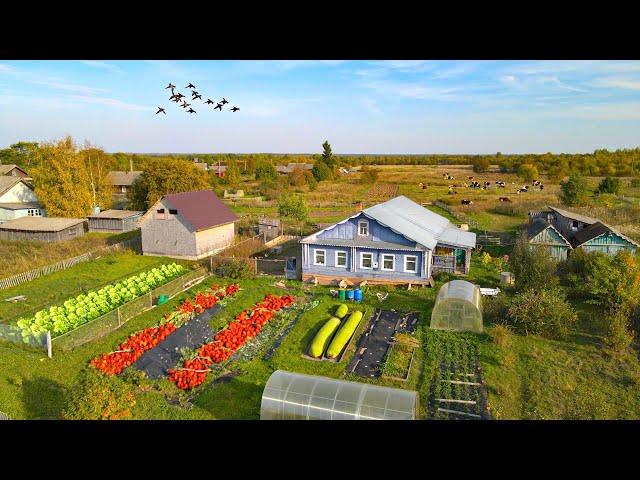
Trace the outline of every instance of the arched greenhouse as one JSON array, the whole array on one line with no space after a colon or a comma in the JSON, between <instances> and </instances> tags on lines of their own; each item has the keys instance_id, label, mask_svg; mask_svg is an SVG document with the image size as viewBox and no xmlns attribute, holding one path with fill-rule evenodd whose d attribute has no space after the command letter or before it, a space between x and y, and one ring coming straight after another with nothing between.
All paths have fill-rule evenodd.
<instances>
[{"instance_id":1,"label":"arched greenhouse","mask_svg":"<svg viewBox=\"0 0 640 480\"><path fill-rule=\"evenodd\" d=\"M453 280L443 285L439 290L432 313L430 327L434 329L456 331L470 331L478 333L483 332L483 325L480 289L475 285L469 282L461 280Z\"/></svg>"},{"instance_id":2,"label":"arched greenhouse","mask_svg":"<svg viewBox=\"0 0 640 480\"><path fill-rule=\"evenodd\" d=\"M308 375L277 370L270 376L263 391L260 416L261 420L411 420L417 419L418 401L417 392L362 383Z\"/></svg>"}]
</instances>

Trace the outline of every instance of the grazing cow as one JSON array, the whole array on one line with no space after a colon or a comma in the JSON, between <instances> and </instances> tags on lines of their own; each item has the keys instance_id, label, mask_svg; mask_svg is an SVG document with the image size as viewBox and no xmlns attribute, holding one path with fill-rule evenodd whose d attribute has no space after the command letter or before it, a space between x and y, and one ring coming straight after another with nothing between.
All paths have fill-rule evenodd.
<instances>
[{"instance_id":1,"label":"grazing cow","mask_svg":"<svg viewBox=\"0 0 640 480\"><path fill-rule=\"evenodd\" d=\"M454 190L449 190L448 193L450 195L456 195L458 192Z\"/></svg>"},{"instance_id":2,"label":"grazing cow","mask_svg":"<svg viewBox=\"0 0 640 480\"><path fill-rule=\"evenodd\" d=\"M523 188L519 189L517 193L525 193L529 190L526 188Z\"/></svg>"},{"instance_id":3,"label":"grazing cow","mask_svg":"<svg viewBox=\"0 0 640 480\"><path fill-rule=\"evenodd\" d=\"M423 191L425 188L426 190L426 185L424 184L423 183L421 187Z\"/></svg>"},{"instance_id":4,"label":"grazing cow","mask_svg":"<svg viewBox=\"0 0 640 480\"><path fill-rule=\"evenodd\" d=\"M542 184L540 184L539 189L542 190L544 189L544 185Z\"/></svg>"},{"instance_id":5,"label":"grazing cow","mask_svg":"<svg viewBox=\"0 0 640 480\"><path fill-rule=\"evenodd\" d=\"M474 177L472 176L468 176L468 180L474 180Z\"/></svg>"},{"instance_id":6,"label":"grazing cow","mask_svg":"<svg viewBox=\"0 0 640 480\"><path fill-rule=\"evenodd\" d=\"M507 197L499 197L499 201L502 202L511 202L511 200Z\"/></svg>"},{"instance_id":7,"label":"grazing cow","mask_svg":"<svg viewBox=\"0 0 640 480\"><path fill-rule=\"evenodd\" d=\"M468 188L469 185L465 182L464 184L463 182L463 186L466 188Z\"/></svg>"},{"instance_id":8,"label":"grazing cow","mask_svg":"<svg viewBox=\"0 0 640 480\"><path fill-rule=\"evenodd\" d=\"M474 203L470 200L462 199L461 202L462 205L470 205Z\"/></svg>"}]
</instances>

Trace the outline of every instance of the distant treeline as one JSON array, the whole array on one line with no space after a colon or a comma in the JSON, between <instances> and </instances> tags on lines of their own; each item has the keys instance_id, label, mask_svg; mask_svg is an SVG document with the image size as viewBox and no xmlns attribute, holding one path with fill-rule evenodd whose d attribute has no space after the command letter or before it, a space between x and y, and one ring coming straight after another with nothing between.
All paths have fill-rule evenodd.
<instances>
[{"instance_id":1,"label":"distant treeline","mask_svg":"<svg viewBox=\"0 0 640 480\"><path fill-rule=\"evenodd\" d=\"M398 155L334 154L340 164L345 166L370 165L476 165L480 171L488 165L498 165L502 172L519 172L521 165L533 165L541 173L557 178L576 172L589 176L640 176L640 148L610 151L603 149L585 154L546 153L542 154L504 154L500 153L485 155L459 154ZM132 166L134 170L142 170L149 161L165 158L197 159L203 163L227 165L234 160L242 172L253 173L257 165L264 162L276 165L294 162L314 163L321 158L321 154L277 154L267 153L245 154L221 153L197 153L183 154L161 153L135 154L129 153L113 153L114 169L127 170ZM28 167L32 160L30 152L37 147L37 143L21 142L0 150L0 163L13 163Z\"/></svg>"}]
</instances>

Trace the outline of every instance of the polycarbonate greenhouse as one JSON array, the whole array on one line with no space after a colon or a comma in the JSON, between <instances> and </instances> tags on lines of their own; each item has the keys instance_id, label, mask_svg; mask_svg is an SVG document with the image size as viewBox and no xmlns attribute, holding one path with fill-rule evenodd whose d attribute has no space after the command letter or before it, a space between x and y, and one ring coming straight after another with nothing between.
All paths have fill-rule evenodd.
<instances>
[{"instance_id":1,"label":"polycarbonate greenhouse","mask_svg":"<svg viewBox=\"0 0 640 480\"><path fill-rule=\"evenodd\" d=\"M265 420L413 420L417 418L418 402L418 392L373 385L277 370L270 377L266 383L262 397L260 419Z\"/></svg>"},{"instance_id":2,"label":"polycarbonate greenhouse","mask_svg":"<svg viewBox=\"0 0 640 480\"><path fill-rule=\"evenodd\" d=\"M469 282L461 280L454 280L443 285L440 289L436 298L435 305L432 312L430 325L432 329L456 331L469 331L479 333L483 331L483 325L480 289L475 285Z\"/></svg>"}]
</instances>

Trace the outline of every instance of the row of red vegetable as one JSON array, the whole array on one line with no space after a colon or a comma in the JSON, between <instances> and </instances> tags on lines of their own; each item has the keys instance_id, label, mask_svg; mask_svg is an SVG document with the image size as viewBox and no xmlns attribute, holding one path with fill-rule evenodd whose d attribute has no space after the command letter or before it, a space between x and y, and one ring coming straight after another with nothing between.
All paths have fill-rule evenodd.
<instances>
[{"instance_id":1,"label":"row of red vegetable","mask_svg":"<svg viewBox=\"0 0 640 480\"><path fill-rule=\"evenodd\" d=\"M249 340L257 335L265 324L273 318L274 314L283 308L293 305L295 298L287 295L279 296L268 294L263 300L252 307L239 313L234 320L227 327L216 334L213 341L204 345L197 350L195 358L191 359L185 359L181 368L169 370L169 380L175 383L178 388L185 390L195 388L204 382L210 366L214 363L220 363L226 360Z\"/></svg>"},{"instance_id":2,"label":"row of red vegetable","mask_svg":"<svg viewBox=\"0 0 640 480\"><path fill-rule=\"evenodd\" d=\"M119 345L115 351L103 354L91 360L91 365L107 375L115 375L119 374L139 359L142 354L156 346L177 329L177 324L181 324L187 321L206 310L214 306L225 297L233 296L240 288L238 284L232 284L225 287L220 287L216 284L208 291L198 293L192 301L187 299L173 312L166 315L164 321L161 325L147 328L132 335Z\"/></svg>"}]
</instances>

